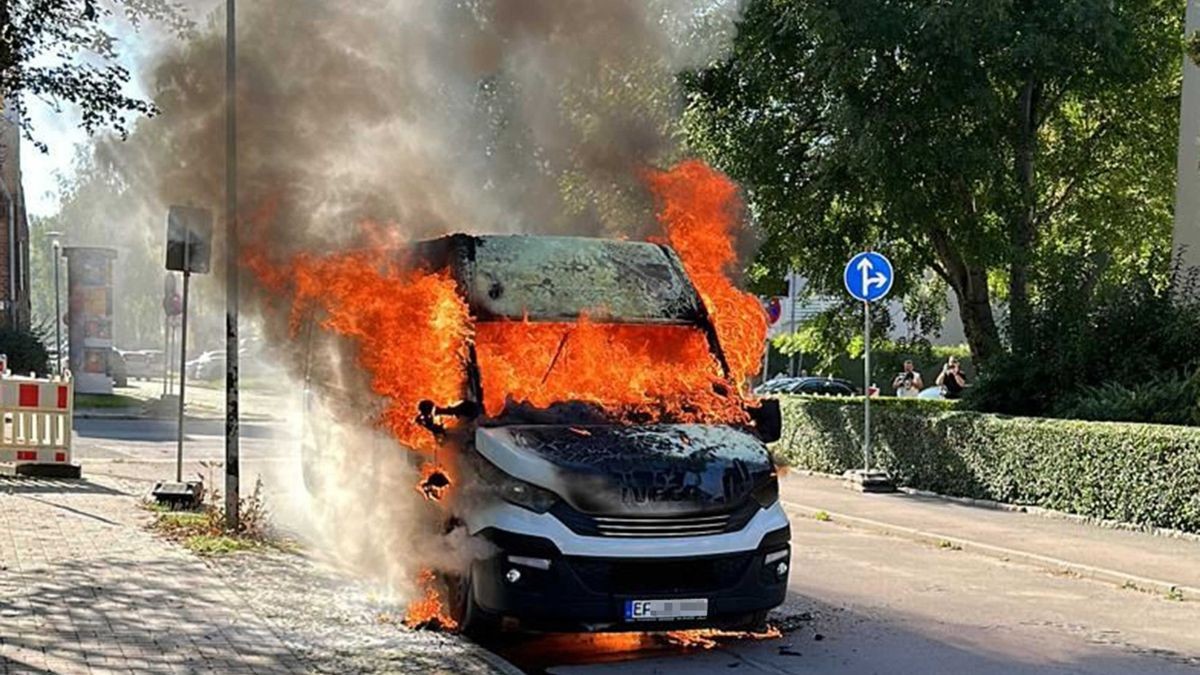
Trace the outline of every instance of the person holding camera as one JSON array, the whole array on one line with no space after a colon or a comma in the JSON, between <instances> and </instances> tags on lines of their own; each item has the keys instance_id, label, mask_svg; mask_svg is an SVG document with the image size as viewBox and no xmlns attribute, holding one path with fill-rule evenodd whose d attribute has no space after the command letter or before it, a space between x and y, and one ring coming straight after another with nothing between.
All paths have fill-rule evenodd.
<instances>
[{"instance_id":1,"label":"person holding camera","mask_svg":"<svg viewBox=\"0 0 1200 675\"><path fill-rule=\"evenodd\" d=\"M951 356L943 367L935 383L942 388L943 396L947 399L957 399L961 397L964 390L967 385L964 377L961 372L961 367L956 357Z\"/></svg>"},{"instance_id":2,"label":"person holding camera","mask_svg":"<svg viewBox=\"0 0 1200 675\"><path fill-rule=\"evenodd\" d=\"M917 397L924 386L920 373L916 371L912 360L905 360L902 371L893 380L892 386L897 397Z\"/></svg>"}]
</instances>

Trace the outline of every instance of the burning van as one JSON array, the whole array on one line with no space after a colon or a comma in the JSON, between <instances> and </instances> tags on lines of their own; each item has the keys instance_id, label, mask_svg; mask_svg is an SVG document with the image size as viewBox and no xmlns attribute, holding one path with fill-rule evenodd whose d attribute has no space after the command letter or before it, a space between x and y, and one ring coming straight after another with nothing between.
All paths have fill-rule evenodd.
<instances>
[{"instance_id":1,"label":"burning van","mask_svg":"<svg viewBox=\"0 0 1200 675\"><path fill-rule=\"evenodd\" d=\"M404 264L442 280L464 312L448 313L468 327L439 393L396 415L396 424L413 424L428 437L423 487L428 496L441 499L453 479L455 488L446 499L451 519L484 545L466 572L450 577L447 602L452 620L468 631L506 625L538 630L645 630L695 627L758 628L785 596L790 560L788 521L779 503L776 469L764 443L778 438L780 419L772 401L748 402L741 397L710 314L676 253L667 244L568 237L452 235L412 246ZM305 433L306 477L324 449L315 434Z\"/></svg>"}]
</instances>

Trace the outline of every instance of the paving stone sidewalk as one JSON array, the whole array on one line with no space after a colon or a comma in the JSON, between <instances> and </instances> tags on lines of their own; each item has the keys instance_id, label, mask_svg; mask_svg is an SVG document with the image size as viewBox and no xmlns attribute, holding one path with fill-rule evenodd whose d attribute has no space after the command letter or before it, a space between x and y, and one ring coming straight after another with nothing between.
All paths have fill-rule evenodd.
<instances>
[{"instance_id":1,"label":"paving stone sidewalk","mask_svg":"<svg viewBox=\"0 0 1200 675\"><path fill-rule=\"evenodd\" d=\"M0 479L0 675L11 673L196 673L409 672L482 673L503 672L506 665L457 636L408 631L391 620L397 610L371 600L365 589L301 555L281 552L241 554L207 561L146 531L151 516L136 505L147 485L107 478L83 480Z\"/></svg>"}]
</instances>

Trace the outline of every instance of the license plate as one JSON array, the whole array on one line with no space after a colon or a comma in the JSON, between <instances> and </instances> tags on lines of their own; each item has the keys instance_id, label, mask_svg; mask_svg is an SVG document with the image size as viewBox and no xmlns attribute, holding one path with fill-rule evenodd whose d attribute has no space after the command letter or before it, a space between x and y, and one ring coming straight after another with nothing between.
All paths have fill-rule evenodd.
<instances>
[{"instance_id":1,"label":"license plate","mask_svg":"<svg viewBox=\"0 0 1200 675\"><path fill-rule=\"evenodd\" d=\"M707 618L708 612L708 599L673 599L671 600L628 600L625 604L625 620L630 621L666 621Z\"/></svg>"}]
</instances>

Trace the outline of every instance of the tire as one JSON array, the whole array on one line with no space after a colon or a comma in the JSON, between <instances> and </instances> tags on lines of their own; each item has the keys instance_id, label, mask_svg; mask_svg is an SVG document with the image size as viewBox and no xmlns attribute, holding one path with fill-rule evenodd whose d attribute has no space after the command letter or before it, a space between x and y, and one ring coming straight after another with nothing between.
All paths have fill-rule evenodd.
<instances>
[{"instance_id":1,"label":"tire","mask_svg":"<svg viewBox=\"0 0 1200 675\"><path fill-rule=\"evenodd\" d=\"M762 610L748 615L744 621L738 623L730 628L732 630L754 633L760 633L766 631L768 627L768 618L770 610Z\"/></svg>"},{"instance_id":2,"label":"tire","mask_svg":"<svg viewBox=\"0 0 1200 675\"><path fill-rule=\"evenodd\" d=\"M448 591L448 602L451 618L457 622L459 632L476 641L487 641L495 638L499 632L497 619L479 607L474 600L471 573L463 575L442 575Z\"/></svg>"}]
</instances>

